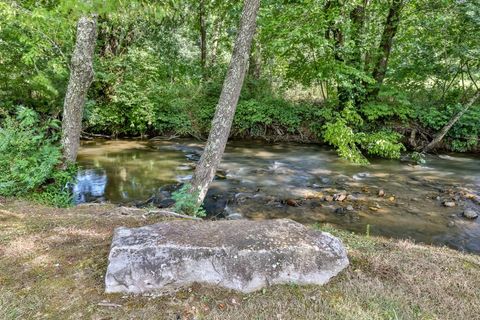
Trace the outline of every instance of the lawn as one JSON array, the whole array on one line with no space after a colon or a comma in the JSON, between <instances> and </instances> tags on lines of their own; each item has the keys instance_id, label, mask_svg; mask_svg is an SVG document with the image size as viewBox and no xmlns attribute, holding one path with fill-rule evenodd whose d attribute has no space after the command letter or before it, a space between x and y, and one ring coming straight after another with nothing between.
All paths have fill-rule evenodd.
<instances>
[{"instance_id":1,"label":"lawn","mask_svg":"<svg viewBox=\"0 0 480 320\"><path fill-rule=\"evenodd\" d=\"M311 286L301 287L294 284L270 287L252 294L242 294L217 288L195 285L171 296L157 297L110 295L104 293L104 277L112 232L116 226L138 226L157 222L165 218L144 214L140 211L131 211L110 205L91 205L65 209L51 208L17 200L3 199L0 203L0 319L289 319L480 319L480 256L461 253L450 249L415 244L411 242L356 235L327 226L319 227L341 238L347 247L351 264L347 269L325 286Z\"/></svg>"}]
</instances>

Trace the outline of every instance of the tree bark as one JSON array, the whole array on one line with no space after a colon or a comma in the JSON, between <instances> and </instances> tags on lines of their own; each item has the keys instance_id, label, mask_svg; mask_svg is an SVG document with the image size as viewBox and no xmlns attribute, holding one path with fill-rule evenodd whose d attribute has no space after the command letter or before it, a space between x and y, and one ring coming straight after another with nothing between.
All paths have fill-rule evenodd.
<instances>
[{"instance_id":1,"label":"tree bark","mask_svg":"<svg viewBox=\"0 0 480 320\"><path fill-rule=\"evenodd\" d=\"M78 20L76 43L71 62L70 71L70 77L65 97L62 124L62 142L64 163L75 163L80 142L81 129L83 113L87 92L93 80L94 73L93 68L93 58L97 34L97 25L96 16L83 16Z\"/></svg>"},{"instance_id":2,"label":"tree bark","mask_svg":"<svg viewBox=\"0 0 480 320\"><path fill-rule=\"evenodd\" d=\"M480 98L480 91L477 91L476 93L468 102L463 108L463 109L458 112L439 132L429 144L423 148L422 153L426 153L434 149L442 140L448 132L455 124L468 110L475 102L476 100Z\"/></svg>"},{"instance_id":3,"label":"tree bark","mask_svg":"<svg viewBox=\"0 0 480 320\"><path fill-rule=\"evenodd\" d=\"M239 28L232 55L229 67L223 86L212 124L209 136L203 153L197 166L191 182L192 186L191 192L198 194L198 206L202 203L208 190L210 184L221 161L229 135L248 64L249 55L253 38L256 28L256 19L260 4L260 0L245 0Z\"/></svg>"},{"instance_id":4,"label":"tree bark","mask_svg":"<svg viewBox=\"0 0 480 320\"><path fill-rule=\"evenodd\" d=\"M342 31L339 26L337 21L330 21L326 30L325 35L326 40L330 41L333 40L333 51L336 62L340 64L344 64L345 60L343 51L344 47L344 36ZM344 107L350 99L350 92L345 86L340 83L337 83L337 95L340 107ZM327 12L333 9L337 8L341 8L342 3L337 0L332 0L326 2L324 6L324 11Z\"/></svg>"},{"instance_id":5,"label":"tree bark","mask_svg":"<svg viewBox=\"0 0 480 320\"><path fill-rule=\"evenodd\" d=\"M369 94L370 97L375 97L379 94L380 86L382 85L387 72L388 62L392 47L394 38L397 32L400 21L400 15L404 0L393 0L389 10L381 40L379 48L379 54L376 60L374 69L372 75L376 82L375 86L371 90Z\"/></svg>"},{"instance_id":6,"label":"tree bark","mask_svg":"<svg viewBox=\"0 0 480 320\"><path fill-rule=\"evenodd\" d=\"M254 39L253 43L252 44L252 49L250 55L249 64L249 68L248 73L251 78L255 80L259 80L261 76L262 65L261 48L260 43Z\"/></svg>"}]
</instances>

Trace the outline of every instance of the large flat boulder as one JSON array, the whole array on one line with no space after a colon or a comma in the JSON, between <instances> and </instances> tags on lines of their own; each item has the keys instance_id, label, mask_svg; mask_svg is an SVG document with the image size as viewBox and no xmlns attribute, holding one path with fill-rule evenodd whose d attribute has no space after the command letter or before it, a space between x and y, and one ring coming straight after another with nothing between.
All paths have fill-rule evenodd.
<instances>
[{"instance_id":1,"label":"large flat boulder","mask_svg":"<svg viewBox=\"0 0 480 320\"><path fill-rule=\"evenodd\" d=\"M136 228L117 228L114 233L106 276L106 292L146 293L151 292L159 294L168 293L190 285L195 282L219 286L247 293L257 290L269 285L290 283L323 285L349 264L345 249L340 240L327 233L314 230L288 219L280 220L252 221L246 220L201 222L197 221L172 221Z\"/></svg>"}]
</instances>

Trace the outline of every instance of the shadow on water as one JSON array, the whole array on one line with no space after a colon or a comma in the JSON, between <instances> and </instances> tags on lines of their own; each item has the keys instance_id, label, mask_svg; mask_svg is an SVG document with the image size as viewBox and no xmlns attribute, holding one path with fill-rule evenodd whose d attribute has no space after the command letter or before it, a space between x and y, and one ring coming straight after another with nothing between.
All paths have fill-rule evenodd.
<instances>
[{"instance_id":1,"label":"shadow on water","mask_svg":"<svg viewBox=\"0 0 480 320\"><path fill-rule=\"evenodd\" d=\"M476 156L466 156L453 154L429 157L426 166L413 166L404 162L389 160L373 160L370 166L354 165L338 158L334 152L321 146L289 143L275 144L247 141L236 141L229 143L220 168L222 177L213 182L206 205L213 215L243 217L257 219L290 218L303 223L331 223L345 229L364 234L368 226L370 234L401 238L409 238L420 242L451 246L457 249L480 253L480 219L470 220L461 216L466 207L479 211L480 193L480 159ZM80 169L75 190L76 202L108 201L120 204L129 204L144 201L154 194L163 186L188 181L202 150L202 146L198 141L184 140L148 142L143 141L119 140L115 141L90 141L83 144L79 154ZM342 201L333 201L328 197L344 193L349 197ZM446 207L441 204L445 201L455 201L455 207ZM380 190L385 191L385 196L378 196Z\"/></svg>"}]
</instances>

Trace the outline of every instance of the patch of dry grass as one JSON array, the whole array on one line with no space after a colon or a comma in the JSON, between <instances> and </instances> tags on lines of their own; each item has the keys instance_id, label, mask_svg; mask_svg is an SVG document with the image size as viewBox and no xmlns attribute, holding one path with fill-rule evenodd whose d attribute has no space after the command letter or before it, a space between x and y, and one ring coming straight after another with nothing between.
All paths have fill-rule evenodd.
<instances>
[{"instance_id":1,"label":"patch of dry grass","mask_svg":"<svg viewBox=\"0 0 480 320\"><path fill-rule=\"evenodd\" d=\"M0 206L0 319L239 319L476 319L480 318L480 257L461 253L449 249L418 245L409 242L361 236L325 227L330 232L340 237L348 247L352 266L324 287L314 286L300 287L295 285L275 286L259 292L245 295L225 290L197 285L167 297L139 297L103 294L104 276L111 237L114 228L121 225L136 226L157 222L160 218L143 216L139 213L126 214L112 206L84 206L67 209L54 209L17 201L5 201Z\"/></svg>"}]
</instances>

